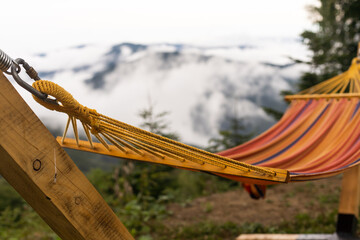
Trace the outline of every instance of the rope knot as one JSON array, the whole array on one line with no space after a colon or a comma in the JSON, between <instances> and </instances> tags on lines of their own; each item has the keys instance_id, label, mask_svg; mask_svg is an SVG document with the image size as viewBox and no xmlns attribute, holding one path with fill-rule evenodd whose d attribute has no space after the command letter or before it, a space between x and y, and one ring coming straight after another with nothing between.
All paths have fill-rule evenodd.
<instances>
[{"instance_id":1,"label":"rope knot","mask_svg":"<svg viewBox=\"0 0 360 240\"><path fill-rule=\"evenodd\" d=\"M84 106L80 104L79 108L78 109L78 113L83 116L85 117L89 117L89 115L90 109L85 106Z\"/></svg>"},{"instance_id":2,"label":"rope knot","mask_svg":"<svg viewBox=\"0 0 360 240\"><path fill-rule=\"evenodd\" d=\"M90 117L90 122L91 130L90 130L92 134L98 134L100 130L100 123L99 119L94 117Z\"/></svg>"},{"instance_id":3,"label":"rope knot","mask_svg":"<svg viewBox=\"0 0 360 240\"><path fill-rule=\"evenodd\" d=\"M91 131L92 134L96 134L99 133L100 129L100 124L99 115L95 109L88 109L89 113L88 111L90 121Z\"/></svg>"},{"instance_id":4,"label":"rope knot","mask_svg":"<svg viewBox=\"0 0 360 240\"><path fill-rule=\"evenodd\" d=\"M85 123L90 124L91 128L91 133L95 134L99 133L100 129L100 124L99 115L96 110L87 107L82 105L73 98L73 96L64 89L58 85L52 82L43 80L33 82L33 87L39 91L47 94L56 98L61 105L56 105L48 103L39 99L34 96L35 100L42 105L52 110L54 110L67 113L68 115L73 116L81 121Z\"/></svg>"}]
</instances>

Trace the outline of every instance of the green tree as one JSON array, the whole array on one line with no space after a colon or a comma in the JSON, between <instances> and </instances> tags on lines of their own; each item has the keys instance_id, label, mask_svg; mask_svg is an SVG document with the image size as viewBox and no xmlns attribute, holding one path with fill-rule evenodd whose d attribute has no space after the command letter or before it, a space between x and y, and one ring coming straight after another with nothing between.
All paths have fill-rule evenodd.
<instances>
[{"instance_id":1,"label":"green tree","mask_svg":"<svg viewBox=\"0 0 360 240\"><path fill-rule=\"evenodd\" d=\"M169 184L169 182L172 177L170 173L175 169L162 165L146 164L138 166L135 172L137 174L136 179L138 179L137 184L137 189L141 195L146 195L156 197L160 196L165 186ZM169 130L169 123L166 118L170 112L165 111L157 113L155 110L155 106L150 102L149 106L143 109L139 112L139 116L142 120L141 127L153 133L175 140L179 140L179 135L176 133Z\"/></svg>"},{"instance_id":2,"label":"green tree","mask_svg":"<svg viewBox=\"0 0 360 240\"><path fill-rule=\"evenodd\" d=\"M179 136L177 133L169 131L169 124L166 120L166 116L170 113L166 111L164 111L159 113L155 113L154 106L154 105L150 103L148 108L145 108L140 111L139 114L143 121L141 125L141 127L142 127L151 132L174 140L179 140Z\"/></svg>"},{"instance_id":3,"label":"green tree","mask_svg":"<svg viewBox=\"0 0 360 240\"><path fill-rule=\"evenodd\" d=\"M263 106L262 109L275 120L280 120L282 118L283 114L283 112L278 111L272 108Z\"/></svg>"},{"instance_id":4,"label":"green tree","mask_svg":"<svg viewBox=\"0 0 360 240\"><path fill-rule=\"evenodd\" d=\"M301 91L330 78L342 72L346 71L350 64L352 59L356 56L358 42L360 41L360 0L320 0L320 7L313 6L309 8L312 17L316 27L314 31L306 30L301 35L303 41L308 47L312 54L310 62L311 70L304 73L301 77L299 85Z\"/></svg>"},{"instance_id":5,"label":"green tree","mask_svg":"<svg viewBox=\"0 0 360 240\"><path fill-rule=\"evenodd\" d=\"M169 167L151 164L147 164L135 163L130 160L124 160L121 164L114 169L113 176L114 185L112 187L115 196L121 201L127 202L135 198L141 198L140 201L144 200L146 203L150 196L155 198L162 194L163 187L169 179L170 175L168 172L174 169ZM169 124L165 117L170 113L165 111L156 114L154 105L150 103L148 108L143 109L138 113L142 120L141 127L149 131L175 140L179 140L179 135L169 130Z\"/></svg>"},{"instance_id":6,"label":"green tree","mask_svg":"<svg viewBox=\"0 0 360 240\"><path fill-rule=\"evenodd\" d=\"M211 138L209 141L209 147L206 149L211 152L219 152L219 151L231 148L241 144L251 139L253 135L252 133L248 134L244 133L245 128L243 124L243 119L235 117L230 117L229 119L228 117L229 124L229 128L227 129L223 129L219 130L219 137Z\"/></svg>"}]
</instances>

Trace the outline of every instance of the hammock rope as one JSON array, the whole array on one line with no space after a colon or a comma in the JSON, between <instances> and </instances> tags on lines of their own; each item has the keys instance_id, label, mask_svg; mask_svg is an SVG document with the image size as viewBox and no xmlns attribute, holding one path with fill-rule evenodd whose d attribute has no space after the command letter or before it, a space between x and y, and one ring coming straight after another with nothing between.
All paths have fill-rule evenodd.
<instances>
[{"instance_id":1,"label":"hammock rope","mask_svg":"<svg viewBox=\"0 0 360 240\"><path fill-rule=\"evenodd\" d=\"M69 117L63 136L64 141L68 127L71 121L73 126L77 143L79 143L79 137L77 131L76 118L82 122L84 130L89 141L93 147L93 145L89 131L109 150L109 147L104 138L113 144L121 151L126 152L124 146L139 154L143 154L138 149L144 150L160 158L164 158L164 155L183 161L189 160L202 165L205 163L225 169L227 167L239 170L244 172L248 172L252 171L256 173L270 177L276 177L276 171L271 169L252 165L245 163L226 157L208 152L144 130L106 116L98 113L96 110L85 107L73 98L73 96L60 86L52 82L44 80L40 80L33 83L33 87L39 91L53 97L58 101L58 105L46 102L34 96L35 101L47 108L53 110L66 113Z\"/></svg>"},{"instance_id":2,"label":"hammock rope","mask_svg":"<svg viewBox=\"0 0 360 240\"><path fill-rule=\"evenodd\" d=\"M352 62L348 70L345 72L328 80L318 84L308 89L302 91L295 95L286 96L285 98L286 100L305 99L317 99L324 98L329 99L334 98L338 99L343 98L347 98L360 97L360 57L355 57L357 58L353 58Z\"/></svg>"}]
</instances>

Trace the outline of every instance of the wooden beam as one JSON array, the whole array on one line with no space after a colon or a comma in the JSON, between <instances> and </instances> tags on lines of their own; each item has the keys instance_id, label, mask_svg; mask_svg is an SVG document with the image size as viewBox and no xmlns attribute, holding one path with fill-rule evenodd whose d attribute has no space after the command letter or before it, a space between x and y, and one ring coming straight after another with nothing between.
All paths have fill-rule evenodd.
<instances>
[{"instance_id":1,"label":"wooden beam","mask_svg":"<svg viewBox=\"0 0 360 240\"><path fill-rule=\"evenodd\" d=\"M237 240L297 240L299 235L300 234L242 234L235 239Z\"/></svg>"},{"instance_id":2,"label":"wooden beam","mask_svg":"<svg viewBox=\"0 0 360 240\"><path fill-rule=\"evenodd\" d=\"M356 235L356 228L357 222L359 215L359 210L360 182L360 166L355 166L344 172L342 182L342 187L339 205L338 213L337 232L342 233L346 233L352 235Z\"/></svg>"},{"instance_id":3,"label":"wooden beam","mask_svg":"<svg viewBox=\"0 0 360 240\"><path fill-rule=\"evenodd\" d=\"M0 71L0 173L62 239L80 240L133 239L125 227L100 195L57 142L54 138L16 91L4 75Z\"/></svg>"},{"instance_id":4,"label":"wooden beam","mask_svg":"<svg viewBox=\"0 0 360 240\"><path fill-rule=\"evenodd\" d=\"M352 168L343 173L342 186L338 212L344 214L352 214L356 216L357 219L358 217L359 205L360 183L359 185L360 177L360 166L356 166Z\"/></svg>"},{"instance_id":5,"label":"wooden beam","mask_svg":"<svg viewBox=\"0 0 360 240\"><path fill-rule=\"evenodd\" d=\"M338 238L332 234L242 234L235 240L311 240L337 240Z\"/></svg>"}]
</instances>

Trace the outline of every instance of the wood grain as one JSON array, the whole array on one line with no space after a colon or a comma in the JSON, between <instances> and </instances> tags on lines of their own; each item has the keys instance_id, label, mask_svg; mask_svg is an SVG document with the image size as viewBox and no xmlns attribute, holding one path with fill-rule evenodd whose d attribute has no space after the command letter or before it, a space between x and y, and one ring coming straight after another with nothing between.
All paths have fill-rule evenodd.
<instances>
[{"instance_id":1,"label":"wood grain","mask_svg":"<svg viewBox=\"0 0 360 240\"><path fill-rule=\"evenodd\" d=\"M342 186L338 213L341 214L350 214L355 215L357 219L358 217L359 208L360 180L360 166L355 166L344 172L342 182Z\"/></svg>"},{"instance_id":2,"label":"wood grain","mask_svg":"<svg viewBox=\"0 0 360 240\"><path fill-rule=\"evenodd\" d=\"M4 75L0 71L0 173L19 193L57 234L63 239L75 240L80 239L94 240L117 239L134 239L130 234L100 195L57 142L54 138L16 91ZM54 182L55 167L54 150L56 155L57 181Z\"/></svg>"}]
</instances>

